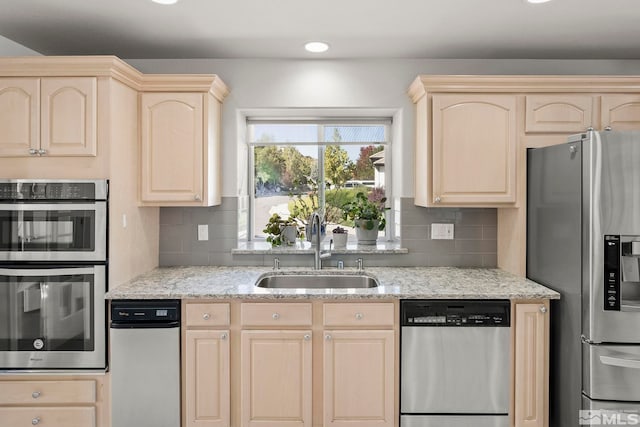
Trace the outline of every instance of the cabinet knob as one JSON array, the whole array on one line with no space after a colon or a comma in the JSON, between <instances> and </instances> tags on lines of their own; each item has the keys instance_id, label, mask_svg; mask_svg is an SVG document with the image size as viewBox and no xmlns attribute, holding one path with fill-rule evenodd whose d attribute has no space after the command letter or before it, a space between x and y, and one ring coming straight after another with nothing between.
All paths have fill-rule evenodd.
<instances>
[{"instance_id":1,"label":"cabinet knob","mask_svg":"<svg viewBox=\"0 0 640 427\"><path fill-rule=\"evenodd\" d=\"M197 201L201 201L201 199L200 195L195 194L197 195L194 196L194 200Z\"/></svg>"},{"instance_id":2,"label":"cabinet knob","mask_svg":"<svg viewBox=\"0 0 640 427\"><path fill-rule=\"evenodd\" d=\"M304 338L305 341L309 341L311 339L311 335L309 334L305 334L303 338Z\"/></svg>"},{"instance_id":3,"label":"cabinet knob","mask_svg":"<svg viewBox=\"0 0 640 427\"><path fill-rule=\"evenodd\" d=\"M612 131L612 127L611 126L607 126L603 129L606 131Z\"/></svg>"},{"instance_id":4,"label":"cabinet knob","mask_svg":"<svg viewBox=\"0 0 640 427\"><path fill-rule=\"evenodd\" d=\"M43 149L39 149L38 151L38 155L45 155L47 152L47 150Z\"/></svg>"},{"instance_id":5,"label":"cabinet knob","mask_svg":"<svg viewBox=\"0 0 640 427\"><path fill-rule=\"evenodd\" d=\"M326 341L330 341L332 338L333 337L329 334L327 334L326 336L325 334L325 339Z\"/></svg>"},{"instance_id":6,"label":"cabinet knob","mask_svg":"<svg viewBox=\"0 0 640 427\"><path fill-rule=\"evenodd\" d=\"M41 396L41 392L37 391L34 391L32 394L32 398L36 399L40 397Z\"/></svg>"},{"instance_id":7,"label":"cabinet knob","mask_svg":"<svg viewBox=\"0 0 640 427\"><path fill-rule=\"evenodd\" d=\"M226 340L228 336L228 334L226 333L222 333L220 337L221 340Z\"/></svg>"},{"instance_id":8,"label":"cabinet knob","mask_svg":"<svg viewBox=\"0 0 640 427\"><path fill-rule=\"evenodd\" d=\"M39 424L41 420L40 417L37 417L32 419L32 425L37 425Z\"/></svg>"},{"instance_id":9,"label":"cabinet knob","mask_svg":"<svg viewBox=\"0 0 640 427\"><path fill-rule=\"evenodd\" d=\"M362 320L363 318L363 314L361 313L356 313L355 315L355 319L358 320Z\"/></svg>"},{"instance_id":10,"label":"cabinet knob","mask_svg":"<svg viewBox=\"0 0 640 427\"><path fill-rule=\"evenodd\" d=\"M547 312L547 307L545 306L540 306L539 311L544 314L545 313Z\"/></svg>"},{"instance_id":11,"label":"cabinet knob","mask_svg":"<svg viewBox=\"0 0 640 427\"><path fill-rule=\"evenodd\" d=\"M272 317L274 320L278 320L280 317L281 316L277 313L273 313Z\"/></svg>"},{"instance_id":12,"label":"cabinet knob","mask_svg":"<svg viewBox=\"0 0 640 427\"><path fill-rule=\"evenodd\" d=\"M436 198L435 196L434 202L436 203L440 203L441 201L441 197L437 196Z\"/></svg>"},{"instance_id":13,"label":"cabinet knob","mask_svg":"<svg viewBox=\"0 0 640 427\"><path fill-rule=\"evenodd\" d=\"M37 150L32 148L33 149L29 149L29 154L31 155L35 155L39 152Z\"/></svg>"},{"instance_id":14,"label":"cabinet knob","mask_svg":"<svg viewBox=\"0 0 640 427\"><path fill-rule=\"evenodd\" d=\"M574 145L570 145L569 148L570 153L576 153L577 151L577 147Z\"/></svg>"},{"instance_id":15,"label":"cabinet knob","mask_svg":"<svg viewBox=\"0 0 640 427\"><path fill-rule=\"evenodd\" d=\"M209 320L211 316L210 315L209 313L204 313L202 317L203 317L204 320Z\"/></svg>"}]
</instances>

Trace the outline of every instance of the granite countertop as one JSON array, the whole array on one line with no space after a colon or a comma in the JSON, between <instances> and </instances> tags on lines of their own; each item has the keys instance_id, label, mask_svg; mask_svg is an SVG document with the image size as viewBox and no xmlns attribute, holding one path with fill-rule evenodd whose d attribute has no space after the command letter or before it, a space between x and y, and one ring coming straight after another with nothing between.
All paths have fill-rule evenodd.
<instances>
[{"instance_id":1,"label":"granite countertop","mask_svg":"<svg viewBox=\"0 0 640 427\"><path fill-rule=\"evenodd\" d=\"M221 299L385 299L393 298L410 299L560 299L559 293L534 282L497 269L438 267L379 267L365 268L364 273L375 276L380 282L380 287L364 289L269 289L254 287L255 282L265 273L286 274L296 273L317 274L315 270L286 268L276 272L266 267L229 267L197 266L193 267L175 267L157 268L107 292L106 299L191 299L198 298ZM355 269L325 269L322 273L347 274L357 274Z\"/></svg>"}]
</instances>

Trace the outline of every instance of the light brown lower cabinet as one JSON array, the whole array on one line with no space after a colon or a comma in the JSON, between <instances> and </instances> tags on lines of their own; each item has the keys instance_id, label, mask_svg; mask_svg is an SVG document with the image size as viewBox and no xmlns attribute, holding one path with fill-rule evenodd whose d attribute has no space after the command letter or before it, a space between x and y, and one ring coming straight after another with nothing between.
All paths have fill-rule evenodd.
<instances>
[{"instance_id":1,"label":"light brown lower cabinet","mask_svg":"<svg viewBox=\"0 0 640 427\"><path fill-rule=\"evenodd\" d=\"M548 301L537 303L514 303L515 333L515 348L514 427L548 427L549 407L549 305Z\"/></svg>"},{"instance_id":2,"label":"light brown lower cabinet","mask_svg":"<svg viewBox=\"0 0 640 427\"><path fill-rule=\"evenodd\" d=\"M21 376L7 376L0 379L0 427L38 426L51 427L110 427L108 412L108 379L107 375L85 376L70 376L48 375Z\"/></svg>"},{"instance_id":3,"label":"light brown lower cabinet","mask_svg":"<svg viewBox=\"0 0 640 427\"><path fill-rule=\"evenodd\" d=\"M230 363L229 330L186 330L185 335L185 414L186 426L217 427L230 427Z\"/></svg>"},{"instance_id":4,"label":"light brown lower cabinet","mask_svg":"<svg viewBox=\"0 0 640 427\"><path fill-rule=\"evenodd\" d=\"M323 363L323 385L324 427L369 426L394 427L394 330L333 330L324 332Z\"/></svg>"},{"instance_id":5,"label":"light brown lower cabinet","mask_svg":"<svg viewBox=\"0 0 640 427\"><path fill-rule=\"evenodd\" d=\"M282 427L289 426L312 427L312 330L246 330L241 332L241 427Z\"/></svg>"}]
</instances>

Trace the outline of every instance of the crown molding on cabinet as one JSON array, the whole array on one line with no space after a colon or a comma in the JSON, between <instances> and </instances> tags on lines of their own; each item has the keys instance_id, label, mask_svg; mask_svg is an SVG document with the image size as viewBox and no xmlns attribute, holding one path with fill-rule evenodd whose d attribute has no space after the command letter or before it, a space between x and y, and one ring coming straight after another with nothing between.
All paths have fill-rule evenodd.
<instances>
[{"instance_id":1,"label":"crown molding on cabinet","mask_svg":"<svg viewBox=\"0 0 640 427\"><path fill-rule=\"evenodd\" d=\"M462 92L466 93L475 92L511 93L518 92L562 92L569 93L573 92L614 93L625 93L640 91L640 76L587 76L565 75L561 76L555 75L544 76L534 75L520 75L516 76L510 75L419 75L411 84L407 93L414 103L421 99L428 91L447 92Z\"/></svg>"},{"instance_id":2,"label":"crown molding on cabinet","mask_svg":"<svg viewBox=\"0 0 640 427\"><path fill-rule=\"evenodd\" d=\"M210 92L218 101L222 102L229 92L229 90L225 83L217 75L201 74L196 74L182 75L178 74L170 75L148 74L142 76L140 91L145 92Z\"/></svg>"},{"instance_id":3,"label":"crown molding on cabinet","mask_svg":"<svg viewBox=\"0 0 640 427\"><path fill-rule=\"evenodd\" d=\"M117 57L106 56L74 56L6 57L0 58L0 74L4 77L55 77L59 76L72 77L92 76L97 77L110 77L140 92L150 91L159 92L209 92L221 103L230 91L218 75L212 74L170 74L166 75L144 74Z\"/></svg>"}]
</instances>

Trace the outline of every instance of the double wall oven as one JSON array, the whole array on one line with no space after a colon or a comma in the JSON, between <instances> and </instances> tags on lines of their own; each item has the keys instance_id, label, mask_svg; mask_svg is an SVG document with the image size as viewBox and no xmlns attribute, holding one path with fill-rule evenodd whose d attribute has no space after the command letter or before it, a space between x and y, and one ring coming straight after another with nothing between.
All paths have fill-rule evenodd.
<instances>
[{"instance_id":1,"label":"double wall oven","mask_svg":"<svg viewBox=\"0 0 640 427\"><path fill-rule=\"evenodd\" d=\"M104 369L106 365L105 295L107 282L107 250L108 184L106 180L84 181L54 180L0 180L0 370Z\"/></svg>"}]
</instances>

